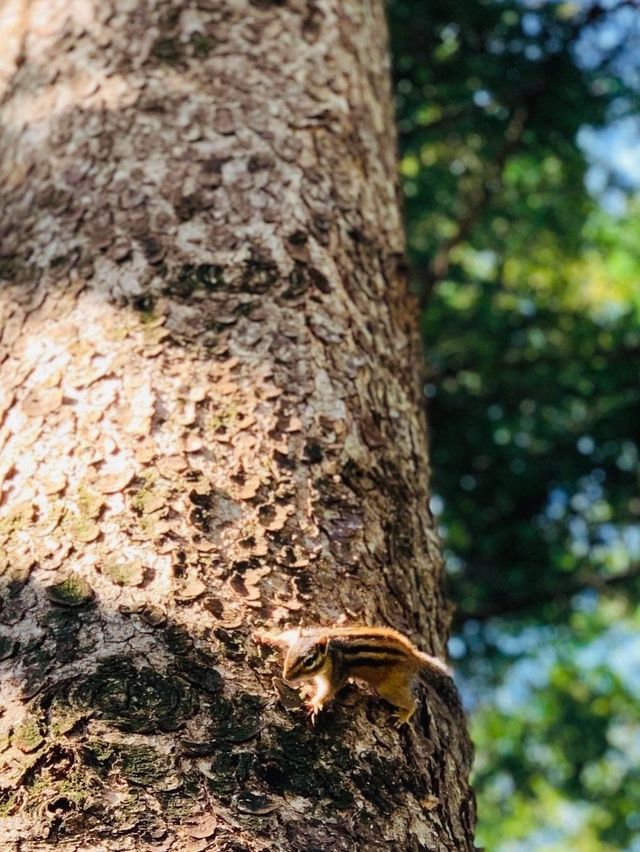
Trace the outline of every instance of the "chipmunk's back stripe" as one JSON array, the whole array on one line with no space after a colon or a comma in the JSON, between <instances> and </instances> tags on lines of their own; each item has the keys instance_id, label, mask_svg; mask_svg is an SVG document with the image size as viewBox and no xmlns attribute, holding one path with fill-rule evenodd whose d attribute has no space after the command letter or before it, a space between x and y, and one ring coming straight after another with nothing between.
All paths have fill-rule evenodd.
<instances>
[{"instance_id":1,"label":"chipmunk's back stripe","mask_svg":"<svg viewBox=\"0 0 640 852\"><path fill-rule=\"evenodd\" d=\"M354 670L361 667L369 668L368 667L374 668L379 667L388 667L391 662L395 662L397 658L393 657L391 661L388 656L384 655L383 651L379 656L365 655L358 656L358 658L352 661L352 666Z\"/></svg>"},{"instance_id":2,"label":"chipmunk's back stripe","mask_svg":"<svg viewBox=\"0 0 640 852\"><path fill-rule=\"evenodd\" d=\"M391 641L404 645L409 645L409 642L403 637L389 631L378 630L364 631L359 629L350 631L337 629L331 634L327 634L337 637L348 639L353 641L357 641L361 639L365 640L380 641L382 640Z\"/></svg>"},{"instance_id":3,"label":"chipmunk's back stripe","mask_svg":"<svg viewBox=\"0 0 640 852\"><path fill-rule=\"evenodd\" d=\"M361 642L358 640L334 640L334 643L345 656L349 657L364 654L381 654L401 658L407 657L407 650L387 644L382 648L380 642L374 643Z\"/></svg>"}]
</instances>

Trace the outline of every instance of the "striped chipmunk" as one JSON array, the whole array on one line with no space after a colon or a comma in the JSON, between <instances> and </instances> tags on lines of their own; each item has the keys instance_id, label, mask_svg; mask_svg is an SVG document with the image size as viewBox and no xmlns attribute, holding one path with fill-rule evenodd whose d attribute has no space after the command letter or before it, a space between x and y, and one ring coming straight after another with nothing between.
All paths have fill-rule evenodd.
<instances>
[{"instance_id":1,"label":"striped chipmunk","mask_svg":"<svg viewBox=\"0 0 640 852\"><path fill-rule=\"evenodd\" d=\"M433 674L451 676L451 671L441 659L422 652L404 635L390 628L365 626L339 627L328 626L290 629L280 633L258 632L253 635L256 642L287 648L282 677L287 681L313 681L316 690L306 703L313 723L319 712L336 694L345 683L352 679L363 681L375 688L378 693L397 708L397 720L399 725L409 722L418 707L411 687L415 677L422 669Z\"/></svg>"}]
</instances>

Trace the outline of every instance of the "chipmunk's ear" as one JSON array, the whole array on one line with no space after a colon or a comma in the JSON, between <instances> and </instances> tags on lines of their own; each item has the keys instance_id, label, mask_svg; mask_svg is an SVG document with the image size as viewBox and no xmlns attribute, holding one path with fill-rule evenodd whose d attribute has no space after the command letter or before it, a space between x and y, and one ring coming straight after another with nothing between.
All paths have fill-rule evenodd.
<instances>
[{"instance_id":1,"label":"chipmunk's ear","mask_svg":"<svg viewBox=\"0 0 640 852\"><path fill-rule=\"evenodd\" d=\"M328 636L324 636L319 640L318 645L323 655L327 653L328 647L329 638Z\"/></svg>"},{"instance_id":2,"label":"chipmunk's ear","mask_svg":"<svg viewBox=\"0 0 640 852\"><path fill-rule=\"evenodd\" d=\"M291 648L300 638L301 634L301 627L296 627L278 634L277 638L278 644Z\"/></svg>"}]
</instances>

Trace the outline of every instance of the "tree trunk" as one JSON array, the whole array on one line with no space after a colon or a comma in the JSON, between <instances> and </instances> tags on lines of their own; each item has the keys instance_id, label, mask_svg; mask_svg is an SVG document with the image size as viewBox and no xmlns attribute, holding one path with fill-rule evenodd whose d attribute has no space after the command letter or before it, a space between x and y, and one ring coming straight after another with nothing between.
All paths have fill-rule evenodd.
<instances>
[{"instance_id":1,"label":"tree trunk","mask_svg":"<svg viewBox=\"0 0 640 852\"><path fill-rule=\"evenodd\" d=\"M362 690L348 689L311 725L296 693L278 680L279 659L252 643L252 631L298 624L363 623L393 625L426 650L443 655L450 613L441 591L441 556L426 498L427 458L419 387L416 306L408 294L397 193L385 21L380 0L194 0L100 0L7 0L2 13L7 37L1 79L0 313L0 534L3 604L0 612L2 848L41 849L56 841L77 850L471 850L474 812L467 777L471 752L454 689L421 684L419 713L399 732L390 725L389 705Z\"/></svg>"}]
</instances>

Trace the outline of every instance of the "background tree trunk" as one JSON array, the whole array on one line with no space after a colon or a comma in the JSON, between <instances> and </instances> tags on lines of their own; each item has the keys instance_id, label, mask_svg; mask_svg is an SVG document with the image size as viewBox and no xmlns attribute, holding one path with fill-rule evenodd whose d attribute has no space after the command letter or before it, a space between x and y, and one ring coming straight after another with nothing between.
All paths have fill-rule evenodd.
<instances>
[{"instance_id":1,"label":"background tree trunk","mask_svg":"<svg viewBox=\"0 0 640 852\"><path fill-rule=\"evenodd\" d=\"M37 849L63 839L70 849L313 850L472 850L473 805L467 779L471 752L454 690L421 686L421 708L410 728L393 730L385 702L352 690L333 704L311 728L296 694L272 679L280 664L249 638L256 627L351 621L392 625L408 633L424 650L443 654L450 614L441 592L441 557L426 499L426 449L419 388L416 307L406 291L383 3L352 0L221 2L10 0L3 13L10 44L2 64L0 244L1 305L0 462L3 603L0 618L3 848Z\"/></svg>"}]
</instances>

